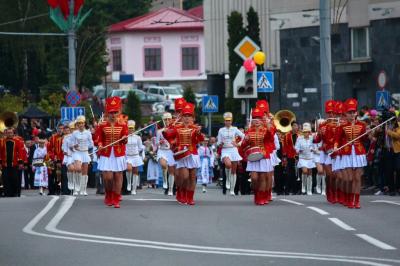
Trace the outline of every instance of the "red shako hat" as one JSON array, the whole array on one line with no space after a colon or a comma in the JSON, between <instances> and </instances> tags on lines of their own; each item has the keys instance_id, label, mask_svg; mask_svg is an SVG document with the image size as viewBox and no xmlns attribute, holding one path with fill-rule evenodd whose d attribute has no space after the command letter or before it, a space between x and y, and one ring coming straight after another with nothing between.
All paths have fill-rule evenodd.
<instances>
[{"instance_id":1,"label":"red shako hat","mask_svg":"<svg viewBox=\"0 0 400 266\"><path fill-rule=\"evenodd\" d=\"M352 99L347 99L345 103L345 108L346 112L355 111L357 111L358 103L356 99L354 99L350 98Z\"/></svg>"},{"instance_id":2,"label":"red shako hat","mask_svg":"<svg viewBox=\"0 0 400 266\"><path fill-rule=\"evenodd\" d=\"M184 107L183 105L182 114L185 115L192 115L194 114L195 106L194 104L190 103L185 103Z\"/></svg>"},{"instance_id":3,"label":"red shako hat","mask_svg":"<svg viewBox=\"0 0 400 266\"><path fill-rule=\"evenodd\" d=\"M115 97L110 97L106 99L106 113L117 112L119 112L121 110L122 102L120 97L114 96Z\"/></svg>"},{"instance_id":4,"label":"red shako hat","mask_svg":"<svg viewBox=\"0 0 400 266\"><path fill-rule=\"evenodd\" d=\"M269 105L267 101L265 100L258 100L256 103L256 107L262 109L265 113L269 113L270 109L269 111Z\"/></svg>"},{"instance_id":5,"label":"red shako hat","mask_svg":"<svg viewBox=\"0 0 400 266\"><path fill-rule=\"evenodd\" d=\"M325 102L325 111L326 113L335 112L335 101L333 100L329 100Z\"/></svg>"},{"instance_id":6,"label":"red shako hat","mask_svg":"<svg viewBox=\"0 0 400 266\"><path fill-rule=\"evenodd\" d=\"M262 118L263 118L264 114L264 110L260 108L257 107L252 110L252 114L251 114L253 119Z\"/></svg>"},{"instance_id":7,"label":"red shako hat","mask_svg":"<svg viewBox=\"0 0 400 266\"><path fill-rule=\"evenodd\" d=\"M175 111L181 111L183 108L186 102L187 101L183 98L177 98L174 103L175 105Z\"/></svg>"}]
</instances>

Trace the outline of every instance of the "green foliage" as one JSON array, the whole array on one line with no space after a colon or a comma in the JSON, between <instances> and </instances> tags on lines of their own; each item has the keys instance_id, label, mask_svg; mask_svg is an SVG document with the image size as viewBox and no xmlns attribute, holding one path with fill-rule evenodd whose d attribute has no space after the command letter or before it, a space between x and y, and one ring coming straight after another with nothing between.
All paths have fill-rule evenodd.
<instances>
[{"instance_id":1,"label":"green foliage","mask_svg":"<svg viewBox=\"0 0 400 266\"><path fill-rule=\"evenodd\" d=\"M0 97L0 113L7 111L16 112L18 113L22 111L23 109L23 101L22 97L9 94L5 94L5 95Z\"/></svg>"},{"instance_id":2,"label":"green foliage","mask_svg":"<svg viewBox=\"0 0 400 266\"><path fill-rule=\"evenodd\" d=\"M203 4L203 0L184 0L183 3L183 8L184 10L188 10L195 7L199 6Z\"/></svg>"},{"instance_id":3,"label":"green foliage","mask_svg":"<svg viewBox=\"0 0 400 266\"><path fill-rule=\"evenodd\" d=\"M60 117L60 109L65 100L65 95L62 93L52 93L45 98L42 98L38 104L38 107L50 115L54 117Z\"/></svg>"},{"instance_id":4,"label":"green foliage","mask_svg":"<svg viewBox=\"0 0 400 266\"><path fill-rule=\"evenodd\" d=\"M142 121L142 116L140 106L140 100L138 96L133 92L130 92L128 95L126 104L124 106L124 114L128 115L129 119L133 119L136 123L138 125L140 125Z\"/></svg>"},{"instance_id":5,"label":"green foliage","mask_svg":"<svg viewBox=\"0 0 400 266\"><path fill-rule=\"evenodd\" d=\"M251 5L247 13L247 21L248 23L246 29L246 33L257 45L261 47L260 30L259 18L258 14Z\"/></svg>"},{"instance_id":6,"label":"green foliage","mask_svg":"<svg viewBox=\"0 0 400 266\"><path fill-rule=\"evenodd\" d=\"M189 102L195 104L196 104L196 100L195 93L193 91L192 87L186 87L184 91L183 98L187 101L185 102Z\"/></svg>"},{"instance_id":7,"label":"green foliage","mask_svg":"<svg viewBox=\"0 0 400 266\"><path fill-rule=\"evenodd\" d=\"M244 61L234 52L234 49L245 36L246 34L243 23L243 19L242 14L234 10L228 17L228 34L229 36L227 46L228 44L229 58L229 75L231 80L228 95L228 97L225 101L225 110L232 110L235 120L239 122L239 118L243 116L240 113L241 110L240 105L240 100L233 99L233 81Z\"/></svg>"}]
</instances>

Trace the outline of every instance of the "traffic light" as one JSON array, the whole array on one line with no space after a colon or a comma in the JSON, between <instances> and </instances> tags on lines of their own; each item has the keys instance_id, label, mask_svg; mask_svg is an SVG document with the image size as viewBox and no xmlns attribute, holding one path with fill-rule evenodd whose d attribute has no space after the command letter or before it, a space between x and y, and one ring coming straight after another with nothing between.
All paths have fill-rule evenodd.
<instances>
[{"instance_id":1,"label":"traffic light","mask_svg":"<svg viewBox=\"0 0 400 266\"><path fill-rule=\"evenodd\" d=\"M242 67L239 71L234 81L233 87L234 93L234 98L257 98L257 72L256 68L253 72L248 72Z\"/></svg>"}]
</instances>

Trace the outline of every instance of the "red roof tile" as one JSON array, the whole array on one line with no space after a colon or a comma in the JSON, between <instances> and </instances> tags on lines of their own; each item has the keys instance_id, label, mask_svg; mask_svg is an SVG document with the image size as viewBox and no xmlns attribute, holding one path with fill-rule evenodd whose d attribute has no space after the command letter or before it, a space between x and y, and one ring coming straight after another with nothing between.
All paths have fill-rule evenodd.
<instances>
[{"instance_id":1,"label":"red roof tile","mask_svg":"<svg viewBox=\"0 0 400 266\"><path fill-rule=\"evenodd\" d=\"M198 6L188 10L187 12L197 17L202 19L204 18L203 7L201 4L200 6Z\"/></svg>"},{"instance_id":2,"label":"red roof tile","mask_svg":"<svg viewBox=\"0 0 400 266\"><path fill-rule=\"evenodd\" d=\"M109 32L139 31L172 31L195 30L203 30L203 19L186 11L178 9L169 7L163 9L130 19L114 24L109 27Z\"/></svg>"}]
</instances>

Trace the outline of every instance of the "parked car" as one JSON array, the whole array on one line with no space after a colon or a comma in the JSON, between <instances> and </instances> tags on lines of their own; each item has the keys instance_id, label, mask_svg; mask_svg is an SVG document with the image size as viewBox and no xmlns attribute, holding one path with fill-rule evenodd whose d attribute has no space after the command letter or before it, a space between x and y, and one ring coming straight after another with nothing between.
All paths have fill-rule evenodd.
<instances>
[{"instance_id":1,"label":"parked car","mask_svg":"<svg viewBox=\"0 0 400 266\"><path fill-rule=\"evenodd\" d=\"M136 89L117 89L119 90L114 90L111 95L112 96L117 96L121 98L122 100L127 99L128 96L130 92L134 92L142 103L152 103L159 102L158 98L157 97L146 93L140 90Z\"/></svg>"},{"instance_id":2,"label":"parked car","mask_svg":"<svg viewBox=\"0 0 400 266\"><path fill-rule=\"evenodd\" d=\"M182 93L175 87L171 87L167 86L163 87L164 86L150 86L144 90L148 95L152 95L157 97L160 101L164 102L168 99L173 102L170 105L170 109L174 110L174 101L175 99L183 97Z\"/></svg>"}]
</instances>

